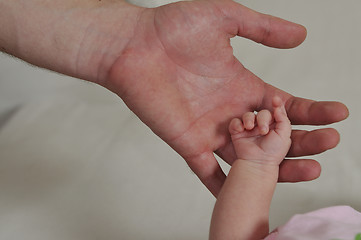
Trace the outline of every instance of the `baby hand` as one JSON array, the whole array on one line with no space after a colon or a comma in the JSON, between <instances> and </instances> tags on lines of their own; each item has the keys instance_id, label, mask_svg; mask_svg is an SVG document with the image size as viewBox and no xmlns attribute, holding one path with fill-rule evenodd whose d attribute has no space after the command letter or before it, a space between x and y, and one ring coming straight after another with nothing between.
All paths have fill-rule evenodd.
<instances>
[{"instance_id":1,"label":"baby hand","mask_svg":"<svg viewBox=\"0 0 361 240\"><path fill-rule=\"evenodd\" d=\"M235 150L238 159L252 161L263 164L275 165L278 166L282 161L286 155L291 144L290 134L291 136L291 125L286 113L284 105L279 97L275 97L272 101L273 109L273 117L270 111L266 110L262 110L256 114L252 112L245 113L241 119L236 118L232 120L229 126L229 129Z\"/></svg>"}]
</instances>

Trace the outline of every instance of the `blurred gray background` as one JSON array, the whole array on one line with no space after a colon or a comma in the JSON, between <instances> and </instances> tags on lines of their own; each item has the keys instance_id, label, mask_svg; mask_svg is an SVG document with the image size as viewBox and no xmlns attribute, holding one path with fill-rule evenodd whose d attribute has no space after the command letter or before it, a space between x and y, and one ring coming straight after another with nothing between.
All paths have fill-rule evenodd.
<instances>
[{"instance_id":1,"label":"blurred gray background","mask_svg":"<svg viewBox=\"0 0 361 240\"><path fill-rule=\"evenodd\" d=\"M0 54L0 239L54 240L137 239L207 239L210 220L215 199L203 186L181 158L156 136L131 113L117 96L99 86L34 67L14 58ZM334 205L349 205L361 212L361 149L359 140L361 136L361 72L360 67L361 46L361 0L336 1L246 0L239 2L258 11L281 17L305 25L308 30L308 37L300 47L290 50L280 50L267 48L244 39L233 39L234 52L244 65L267 82L298 96L320 100L335 100L343 102L349 107L350 116L346 121L331 125L340 132L342 138L338 147L316 157L324 169L319 179L309 183L279 184L271 207L271 228L285 223L292 215ZM132 3L148 7L158 6L171 1L151 0L133 0ZM224 170L229 167L223 164Z\"/></svg>"}]
</instances>

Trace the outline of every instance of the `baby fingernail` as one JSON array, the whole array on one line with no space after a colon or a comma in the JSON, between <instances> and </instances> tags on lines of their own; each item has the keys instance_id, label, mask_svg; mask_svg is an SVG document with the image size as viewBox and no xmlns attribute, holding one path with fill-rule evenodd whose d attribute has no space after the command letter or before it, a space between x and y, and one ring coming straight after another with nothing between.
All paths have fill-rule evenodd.
<instances>
[{"instance_id":1,"label":"baby fingernail","mask_svg":"<svg viewBox=\"0 0 361 240\"><path fill-rule=\"evenodd\" d=\"M261 126L261 133L265 133L264 134L268 132L268 131L267 127L263 126L262 128Z\"/></svg>"}]
</instances>

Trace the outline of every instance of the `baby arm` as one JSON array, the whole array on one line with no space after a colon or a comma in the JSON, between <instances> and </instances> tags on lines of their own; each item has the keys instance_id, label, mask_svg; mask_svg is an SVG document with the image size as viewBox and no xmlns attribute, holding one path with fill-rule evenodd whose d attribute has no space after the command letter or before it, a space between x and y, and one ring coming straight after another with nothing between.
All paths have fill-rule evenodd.
<instances>
[{"instance_id":1,"label":"baby arm","mask_svg":"<svg viewBox=\"0 0 361 240\"><path fill-rule=\"evenodd\" d=\"M291 126L286 114L285 109L280 98L273 98L273 115L267 110L262 110L256 115L253 113L247 113L242 116L242 119L233 119L229 125L229 129L237 156L237 160L233 164L216 202L213 213L210 231L210 239L261 239L268 235L269 231L269 211L270 205L278 177L279 166L289 149L291 142L290 138L291 130Z\"/></svg>"}]
</instances>

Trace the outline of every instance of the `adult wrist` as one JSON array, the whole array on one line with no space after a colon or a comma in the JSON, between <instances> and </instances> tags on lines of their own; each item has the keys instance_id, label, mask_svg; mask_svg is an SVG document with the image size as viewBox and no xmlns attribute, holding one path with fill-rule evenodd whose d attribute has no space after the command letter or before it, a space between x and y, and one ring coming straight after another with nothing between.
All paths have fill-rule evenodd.
<instances>
[{"instance_id":1,"label":"adult wrist","mask_svg":"<svg viewBox=\"0 0 361 240\"><path fill-rule=\"evenodd\" d=\"M10 1L0 0L0 26L2 30L0 34L0 50L22 59L34 65L93 82L100 82L110 68L114 60L118 56L133 34L139 12L141 8L130 4L124 1L112 1L108 0L96 1L58 0L51 1L39 0L14 0Z\"/></svg>"},{"instance_id":2,"label":"adult wrist","mask_svg":"<svg viewBox=\"0 0 361 240\"><path fill-rule=\"evenodd\" d=\"M144 8L129 4L125 1L117 2L112 1L110 4L102 8L96 8L88 18L92 19L85 30L84 35L77 53L78 58L76 64L77 68L76 71L77 77L94 82L106 87L112 67L118 58L123 55L124 51L135 35L139 18L144 9Z\"/></svg>"}]
</instances>

